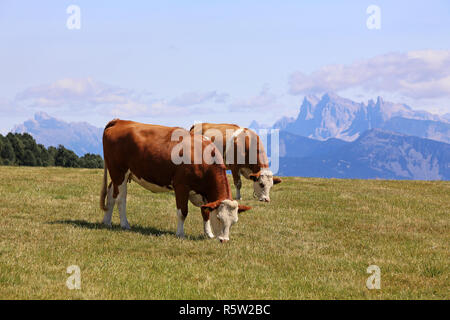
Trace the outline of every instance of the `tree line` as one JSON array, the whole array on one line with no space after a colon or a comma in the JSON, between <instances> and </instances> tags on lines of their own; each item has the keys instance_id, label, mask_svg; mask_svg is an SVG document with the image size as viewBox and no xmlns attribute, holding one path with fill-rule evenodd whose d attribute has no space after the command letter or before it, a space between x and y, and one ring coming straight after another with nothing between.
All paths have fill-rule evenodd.
<instances>
[{"instance_id":1,"label":"tree line","mask_svg":"<svg viewBox=\"0 0 450 320\"><path fill-rule=\"evenodd\" d=\"M54 166L78 168L103 168L103 158L99 155L86 153L83 157L79 157L72 151L59 144L58 148L51 146L47 148L41 144L37 144L35 140L30 134L26 133L21 134L17 133L9 133L5 136L0 134L0 165L36 166Z\"/></svg>"}]
</instances>

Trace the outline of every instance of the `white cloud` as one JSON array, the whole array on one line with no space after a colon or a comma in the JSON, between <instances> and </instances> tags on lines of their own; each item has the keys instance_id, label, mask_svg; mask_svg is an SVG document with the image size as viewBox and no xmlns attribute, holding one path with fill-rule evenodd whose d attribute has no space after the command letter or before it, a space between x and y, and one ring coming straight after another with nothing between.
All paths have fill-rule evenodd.
<instances>
[{"instance_id":1,"label":"white cloud","mask_svg":"<svg viewBox=\"0 0 450 320\"><path fill-rule=\"evenodd\" d=\"M268 85L264 85L259 94L255 96L234 101L229 107L230 111L239 111L243 110L247 111L250 110L258 110L262 111L263 110L267 111L271 110L275 110L283 106L278 102L279 98L278 96L270 92L270 89Z\"/></svg>"},{"instance_id":2,"label":"white cloud","mask_svg":"<svg viewBox=\"0 0 450 320\"><path fill-rule=\"evenodd\" d=\"M215 91L209 91L207 92L187 92L173 99L171 102L172 105L181 106L190 106L205 103L210 101L214 101L216 103L225 103L228 98L228 94L224 93L218 93Z\"/></svg>"},{"instance_id":3,"label":"white cloud","mask_svg":"<svg viewBox=\"0 0 450 320\"><path fill-rule=\"evenodd\" d=\"M78 79L66 78L47 85L42 85L29 88L21 92L16 95L16 101L21 102L26 102L35 107L62 107L70 105L75 105L79 108L86 107L90 107L94 105L109 104L123 104L133 98L133 91L118 87L112 86L96 81L91 78Z\"/></svg>"},{"instance_id":4,"label":"white cloud","mask_svg":"<svg viewBox=\"0 0 450 320\"><path fill-rule=\"evenodd\" d=\"M213 91L203 92L189 92L181 95L173 99L169 102L165 99L155 98L148 91L140 92L109 85L95 80L91 78L76 79L72 78L65 78L50 84L37 86L29 88L17 94L14 103L28 109L49 111L49 109L60 110L64 110L68 112L76 112L88 110L117 117L146 116L154 117L172 115L184 115L190 112L196 112L200 113L209 111L209 108L204 108L197 106L206 102L212 101L216 103L223 103L228 99L228 94ZM4 104L0 100L0 107Z\"/></svg>"},{"instance_id":5,"label":"white cloud","mask_svg":"<svg viewBox=\"0 0 450 320\"><path fill-rule=\"evenodd\" d=\"M14 103L18 105L24 106L29 109L39 110L62 109L68 112L75 112L89 110L96 112L118 117L143 116L156 116L185 113L185 109L161 99L151 98L150 92L139 92L99 82L91 78L73 79L75 78L66 78L47 85L42 85L29 88L17 94Z\"/></svg>"},{"instance_id":6,"label":"white cloud","mask_svg":"<svg viewBox=\"0 0 450 320\"><path fill-rule=\"evenodd\" d=\"M361 88L369 91L395 93L414 99L439 98L450 97L450 50L426 50L403 53L393 53L381 55L370 59L357 61L349 65L327 65L308 75L301 72L295 72L290 77L290 93L294 95L346 90L354 88Z\"/></svg>"}]
</instances>

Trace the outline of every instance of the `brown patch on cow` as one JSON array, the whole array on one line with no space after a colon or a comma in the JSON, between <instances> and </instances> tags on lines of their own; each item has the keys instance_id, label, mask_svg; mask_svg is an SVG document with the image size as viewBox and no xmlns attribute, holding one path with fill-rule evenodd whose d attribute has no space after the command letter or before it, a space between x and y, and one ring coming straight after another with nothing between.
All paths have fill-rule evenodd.
<instances>
[{"instance_id":1,"label":"brown patch on cow","mask_svg":"<svg viewBox=\"0 0 450 320\"><path fill-rule=\"evenodd\" d=\"M210 212L210 211L205 209L201 209L201 213L204 221L208 221L209 220Z\"/></svg>"},{"instance_id":2,"label":"brown patch on cow","mask_svg":"<svg viewBox=\"0 0 450 320\"><path fill-rule=\"evenodd\" d=\"M260 174L260 170L259 172L251 174L249 176L250 179L255 182L258 181L259 178L261 173Z\"/></svg>"},{"instance_id":3,"label":"brown patch on cow","mask_svg":"<svg viewBox=\"0 0 450 320\"><path fill-rule=\"evenodd\" d=\"M210 212L218 208L223 200L219 200L212 202L201 206L201 211L204 221L205 221L209 220Z\"/></svg>"},{"instance_id":4,"label":"brown patch on cow","mask_svg":"<svg viewBox=\"0 0 450 320\"><path fill-rule=\"evenodd\" d=\"M107 206L105 201L107 196L107 177L108 173L107 170L106 163L104 163L104 171L102 187L100 195L100 206L101 210L106 211L108 210Z\"/></svg>"},{"instance_id":5,"label":"brown patch on cow","mask_svg":"<svg viewBox=\"0 0 450 320\"><path fill-rule=\"evenodd\" d=\"M239 205L238 208L238 213L244 212L249 210L253 208L252 207L243 205Z\"/></svg>"},{"instance_id":6,"label":"brown patch on cow","mask_svg":"<svg viewBox=\"0 0 450 320\"><path fill-rule=\"evenodd\" d=\"M201 206L201 209L205 211L209 211L209 212L214 210L218 208L223 200L219 200L212 202Z\"/></svg>"},{"instance_id":7,"label":"brown patch on cow","mask_svg":"<svg viewBox=\"0 0 450 320\"><path fill-rule=\"evenodd\" d=\"M277 184L281 183L282 181L283 180L277 177L273 177L273 183L274 185Z\"/></svg>"}]
</instances>

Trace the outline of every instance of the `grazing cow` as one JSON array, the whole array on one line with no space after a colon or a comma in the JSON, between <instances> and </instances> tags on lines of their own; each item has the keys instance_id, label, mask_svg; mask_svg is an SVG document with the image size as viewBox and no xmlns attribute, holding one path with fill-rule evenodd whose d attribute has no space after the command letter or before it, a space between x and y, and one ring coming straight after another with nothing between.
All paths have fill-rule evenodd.
<instances>
[{"instance_id":1,"label":"grazing cow","mask_svg":"<svg viewBox=\"0 0 450 320\"><path fill-rule=\"evenodd\" d=\"M269 168L267 156L259 137L254 131L231 124L220 124L202 123L191 127L190 132L210 138L222 153L227 169L231 170L236 191L236 199L240 201L241 197L240 191L242 184L240 176L243 175L244 177L253 181L254 192L254 196L261 201L270 202L270 190L273 185L283 182L280 178L274 177L272 172Z\"/></svg>"},{"instance_id":2,"label":"grazing cow","mask_svg":"<svg viewBox=\"0 0 450 320\"><path fill-rule=\"evenodd\" d=\"M113 209L116 202L119 210L121 228L130 229L126 216L127 182L134 181L143 187L153 192L174 191L176 200L178 224L176 236L184 238L184 222L188 213L188 200L200 208L204 222L204 233L211 238L216 237L222 242L228 241L231 226L238 221L238 212L249 210L250 207L238 205L237 201L232 200L231 190L226 175L226 167L220 163L221 157L220 153L211 142L200 136L194 136L184 129L145 124L115 119L106 125L103 136L103 143L105 164L102 190L100 200L100 206L105 212L103 223L110 226ZM209 146L211 152L208 159L207 153L197 165L191 160ZM173 156L187 157L188 161L176 164ZM112 181L107 188L107 176L108 170ZM216 164L212 161L213 157L218 160ZM202 148L193 148L198 145Z\"/></svg>"}]
</instances>

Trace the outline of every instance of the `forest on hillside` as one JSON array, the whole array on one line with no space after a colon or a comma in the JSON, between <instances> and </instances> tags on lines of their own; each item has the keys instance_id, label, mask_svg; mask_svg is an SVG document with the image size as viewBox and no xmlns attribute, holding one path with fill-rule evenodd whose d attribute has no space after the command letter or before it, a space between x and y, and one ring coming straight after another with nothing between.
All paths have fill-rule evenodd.
<instances>
[{"instance_id":1,"label":"forest on hillside","mask_svg":"<svg viewBox=\"0 0 450 320\"><path fill-rule=\"evenodd\" d=\"M33 166L42 166L44 167L53 166L79 168L103 168L103 160L101 156L93 154L86 154L79 158L72 150L67 149L61 145L57 147L51 146L47 148L41 144L37 144L35 140L30 134L26 133L21 134L17 133L9 133L5 136L0 134L0 165Z\"/></svg>"}]
</instances>

